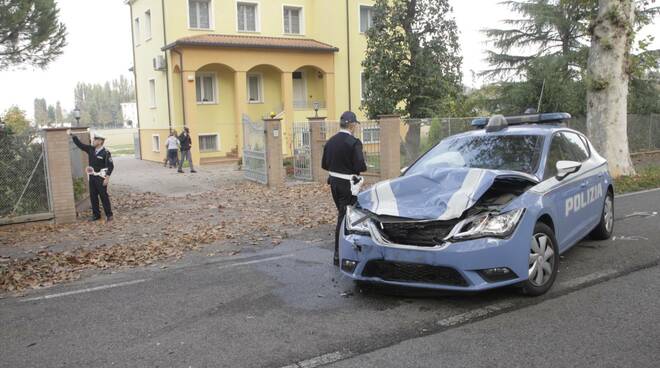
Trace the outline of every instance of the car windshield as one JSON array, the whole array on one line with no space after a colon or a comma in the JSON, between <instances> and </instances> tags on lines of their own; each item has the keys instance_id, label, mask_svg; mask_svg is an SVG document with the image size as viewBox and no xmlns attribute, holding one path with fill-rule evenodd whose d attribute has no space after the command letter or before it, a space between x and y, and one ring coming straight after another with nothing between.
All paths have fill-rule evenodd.
<instances>
[{"instance_id":1,"label":"car windshield","mask_svg":"<svg viewBox=\"0 0 660 368\"><path fill-rule=\"evenodd\" d=\"M541 153L543 137L538 135L479 135L475 136L463 136L445 139L419 159L407 172L413 174L440 167L462 167L517 171L532 174L536 171Z\"/></svg>"}]
</instances>

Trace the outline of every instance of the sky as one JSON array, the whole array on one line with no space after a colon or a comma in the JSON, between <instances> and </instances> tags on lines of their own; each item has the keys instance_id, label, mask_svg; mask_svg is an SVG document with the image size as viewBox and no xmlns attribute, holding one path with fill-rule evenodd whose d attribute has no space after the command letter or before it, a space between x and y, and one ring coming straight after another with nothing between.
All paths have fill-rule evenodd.
<instances>
[{"instance_id":1,"label":"sky","mask_svg":"<svg viewBox=\"0 0 660 368\"><path fill-rule=\"evenodd\" d=\"M58 0L62 21L66 24L68 31L68 45L61 56L44 70L35 70L29 67L21 70L0 71L0 113L13 105L17 105L28 113L29 118L33 116L33 99L44 97L53 106L59 100L65 110L71 110L73 106L73 91L77 82L102 83L118 78L122 74L131 79L128 70L132 63L130 19L129 7L121 0ZM499 27L502 19L516 17L505 7L498 4L499 0L450 0L460 34L461 48L463 59L463 84L472 87L479 87L483 81L473 75L488 67L484 61L486 45L481 29ZM655 24L646 28L642 33L660 35L660 19ZM650 47L660 49L660 36Z\"/></svg>"}]
</instances>

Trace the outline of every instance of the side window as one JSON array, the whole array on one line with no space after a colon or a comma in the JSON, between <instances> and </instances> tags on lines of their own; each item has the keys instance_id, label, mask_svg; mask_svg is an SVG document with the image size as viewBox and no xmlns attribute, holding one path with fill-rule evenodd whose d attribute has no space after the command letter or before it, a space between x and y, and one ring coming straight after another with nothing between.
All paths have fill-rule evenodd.
<instances>
[{"instance_id":1,"label":"side window","mask_svg":"<svg viewBox=\"0 0 660 368\"><path fill-rule=\"evenodd\" d=\"M589 156L589 152L582 139L577 134L568 132L564 132L560 134L564 137L565 151L570 157L569 159L577 162L582 162L586 160Z\"/></svg>"},{"instance_id":2,"label":"side window","mask_svg":"<svg viewBox=\"0 0 660 368\"><path fill-rule=\"evenodd\" d=\"M565 139L561 134L555 134L552 138L548 154L544 171L544 180L545 180L554 176L557 174L556 165L557 161L565 160L565 156L563 152L562 148L565 144L563 143Z\"/></svg>"}]
</instances>

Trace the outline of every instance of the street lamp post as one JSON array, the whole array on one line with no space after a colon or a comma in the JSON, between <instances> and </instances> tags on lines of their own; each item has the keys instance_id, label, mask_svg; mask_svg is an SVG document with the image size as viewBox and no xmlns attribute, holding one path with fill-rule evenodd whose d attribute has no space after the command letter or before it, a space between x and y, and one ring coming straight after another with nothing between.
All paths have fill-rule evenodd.
<instances>
[{"instance_id":1,"label":"street lamp post","mask_svg":"<svg viewBox=\"0 0 660 368\"><path fill-rule=\"evenodd\" d=\"M78 107L74 107L76 108L73 111L73 115L76 120L76 127L78 127L80 126L79 121L80 123L80 116L81 118L80 109Z\"/></svg>"},{"instance_id":2,"label":"street lamp post","mask_svg":"<svg viewBox=\"0 0 660 368\"><path fill-rule=\"evenodd\" d=\"M318 117L318 111L320 107L320 103L316 101L314 102L313 103L313 108L315 112L315 117Z\"/></svg>"}]
</instances>

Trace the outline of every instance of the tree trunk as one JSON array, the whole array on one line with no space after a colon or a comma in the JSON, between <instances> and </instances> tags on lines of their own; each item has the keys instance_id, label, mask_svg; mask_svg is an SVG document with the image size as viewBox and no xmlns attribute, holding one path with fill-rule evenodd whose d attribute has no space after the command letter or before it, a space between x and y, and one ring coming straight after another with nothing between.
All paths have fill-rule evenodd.
<instances>
[{"instance_id":1,"label":"tree trunk","mask_svg":"<svg viewBox=\"0 0 660 368\"><path fill-rule=\"evenodd\" d=\"M629 52L633 37L634 5L632 0L599 0L598 15L591 27L592 38L587 67L587 130L591 140L600 154L604 156L608 161L610 173L615 177L623 175L633 175L635 171L630 158L627 134L627 105L629 74Z\"/></svg>"}]
</instances>

